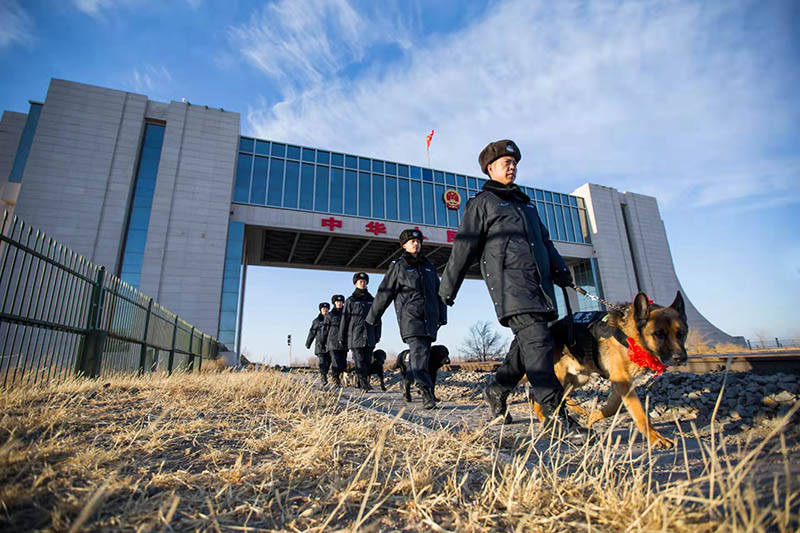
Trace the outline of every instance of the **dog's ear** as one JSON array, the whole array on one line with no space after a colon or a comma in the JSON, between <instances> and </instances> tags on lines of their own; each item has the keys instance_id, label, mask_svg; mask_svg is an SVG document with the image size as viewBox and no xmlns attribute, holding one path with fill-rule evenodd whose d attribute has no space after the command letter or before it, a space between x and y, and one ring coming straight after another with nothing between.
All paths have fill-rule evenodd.
<instances>
[{"instance_id":1,"label":"dog's ear","mask_svg":"<svg viewBox=\"0 0 800 533\"><path fill-rule=\"evenodd\" d=\"M684 300L680 291L677 291L676 296L673 302L670 307L676 310L679 314L681 318L684 322L687 322L687 318L685 308Z\"/></svg>"},{"instance_id":2,"label":"dog's ear","mask_svg":"<svg viewBox=\"0 0 800 533\"><path fill-rule=\"evenodd\" d=\"M649 319L650 309L649 299L644 292L639 292L636 296L633 303L634 317L637 325L645 323Z\"/></svg>"}]
</instances>

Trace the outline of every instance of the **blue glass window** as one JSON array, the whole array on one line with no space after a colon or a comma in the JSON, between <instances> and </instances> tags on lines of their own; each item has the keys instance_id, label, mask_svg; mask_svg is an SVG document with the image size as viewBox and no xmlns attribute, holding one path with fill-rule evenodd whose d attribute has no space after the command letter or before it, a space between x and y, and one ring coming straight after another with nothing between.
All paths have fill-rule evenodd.
<instances>
[{"instance_id":1,"label":"blue glass window","mask_svg":"<svg viewBox=\"0 0 800 533\"><path fill-rule=\"evenodd\" d=\"M440 171L434 171L434 181L437 183L444 183L444 173Z\"/></svg>"},{"instance_id":2,"label":"blue glass window","mask_svg":"<svg viewBox=\"0 0 800 533\"><path fill-rule=\"evenodd\" d=\"M317 153L317 163L326 165L329 164L330 160L330 153L326 151L318 150Z\"/></svg>"},{"instance_id":3,"label":"blue glass window","mask_svg":"<svg viewBox=\"0 0 800 533\"><path fill-rule=\"evenodd\" d=\"M345 214L356 215L357 213L357 190L358 192L357 176L356 172L349 170L345 173Z\"/></svg>"},{"instance_id":4,"label":"blue glass window","mask_svg":"<svg viewBox=\"0 0 800 533\"><path fill-rule=\"evenodd\" d=\"M456 182L455 179L455 175L451 173L446 173L446 184L455 186Z\"/></svg>"},{"instance_id":5,"label":"blue glass window","mask_svg":"<svg viewBox=\"0 0 800 533\"><path fill-rule=\"evenodd\" d=\"M468 187L473 189L477 189L477 182L476 178L472 177L468 177L467 179Z\"/></svg>"},{"instance_id":6,"label":"blue glass window","mask_svg":"<svg viewBox=\"0 0 800 533\"><path fill-rule=\"evenodd\" d=\"M561 240L559 234L558 236L557 227L555 221L555 216L554 212L553 205L547 202L546 207L546 211L548 224L548 228L550 235L551 240Z\"/></svg>"},{"instance_id":7,"label":"blue glass window","mask_svg":"<svg viewBox=\"0 0 800 533\"><path fill-rule=\"evenodd\" d=\"M240 137L239 149L241 151L253 153L254 141L252 138Z\"/></svg>"},{"instance_id":8,"label":"blue glass window","mask_svg":"<svg viewBox=\"0 0 800 533\"><path fill-rule=\"evenodd\" d=\"M332 153L334 154L331 154L331 164L334 166L343 167L344 159L344 158L343 154L336 153Z\"/></svg>"},{"instance_id":9,"label":"blue glass window","mask_svg":"<svg viewBox=\"0 0 800 533\"><path fill-rule=\"evenodd\" d=\"M9 182L21 183L26 165L42 108L42 104L31 104L26 118L26 122L22 132L11 171L8 178Z\"/></svg>"},{"instance_id":10,"label":"blue glass window","mask_svg":"<svg viewBox=\"0 0 800 533\"><path fill-rule=\"evenodd\" d=\"M433 181L433 174L431 170L432 169L424 168L426 169L422 169L423 180L426 181Z\"/></svg>"},{"instance_id":11,"label":"blue glass window","mask_svg":"<svg viewBox=\"0 0 800 533\"><path fill-rule=\"evenodd\" d=\"M549 191L544 191L544 197L546 201L550 202L554 201L552 199L552 193Z\"/></svg>"},{"instance_id":12,"label":"blue glass window","mask_svg":"<svg viewBox=\"0 0 800 533\"><path fill-rule=\"evenodd\" d=\"M397 220L398 216L397 209L397 179L393 177L387 177L385 181L386 193L386 218L392 220Z\"/></svg>"},{"instance_id":13,"label":"blue glass window","mask_svg":"<svg viewBox=\"0 0 800 533\"><path fill-rule=\"evenodd\" d=\"M554 208L555 212L556 226L558 230L559 240L567 240L567 237L563 217L563 207L557 204Z\"/></svg>"},{"instance_id":14,"label":"blue glass window","mask_svg":"<svg viewBox=\"0 0 800 533\"><path fill-rule=\"evenodd\" d=\"M266 155L266 156L270 155L270 143L265 141L257 140L255 150L256 154L262 155Z\"/></svg>"},{"instance_id":15,"label":"blue glass window","mask_svg":"<svg viewBox=\"0 0 800 533\"><path fill-rule=\"evenodd\" d=\"M368 217L370 216L371 193L370 188L370 174L361 172L359 174L359 186L358 215Z\"/></svg>"},{"instance_id":16,"label":"blue glass window","mask_svg":"<svg viewBox=\"0 0 800 533\"><path fill-rule=\"evenodd\" d=\"M302 148L302 160L305 162L315 163L315 150L307 148Z\"/></svg>"},{"instance_id":17,"label":"blue glass window","mask_svg":"<svg viewBox=\"0 0 800 533\"><path fill-rule=\"evenodd\" d=\"M590 243L591 241L589 233L589 227L585 210L578 210L577 212L579 219L575 224L576 230L580 227L580 233L583 238L583 242Z\"/></svg>"},{"instance_id":18,"label":"blue glass window","mask_svg":"<svg viewBox=\"0 0 800 533\"><path fill-rule=\"evenodd\" d=\"M372 175L372 218L385 218L384 205L384 180L383 176L377 175Z\"/></svg>"},{"instance_id":19,"label":"blue glass window","mask_svg":"<svg viewBox=\"0 0 800 533\"><path fill-rule=\"evenodd\" d=\"M410 194L409 180L401 179L398 182L399 215L399 220L409 222L410 220L410 215L409 192Z\"/></svg>"},{"instance_id":20,"label":"blue glass window","mask_svg":"<svg viewBox=\"0 0 800 533\"><path fill-rule=\"evenodd\" d=\"M271 158L269 173L267 200L267 204L271 206L281 206L282 202L283 181L284 169L284 160L282 159ZM273 151L275 146L273 143Z\"/></svg>"},{"instance_id":21,"label":"blue glass window","mask_svg":"<svg viewBox=\"0 0 800 533\"><path fill-rule=\"evenodd\" d=\"M371 169L371 160L367 158L359 157L359 170L366 171L370 171Z\"/></svg>"},{"instance_id":22,"label":"blue glass window","mask_svg":"<svg viewBox=\"0 0 800 533\"><path fill-rule=\"evenodd\" d=\"M271 155L275 157L286 157L286 145L278 143L272 143Z\"/></svg>"},{"instance_id":23,"label":"blue glass window","mask_svg":"<svg viewBox=\"0 0 800 533\"><path fill-rule=\"evenodd\" d=\"M577 207L577 198L573 196L568 196L569 204L570 206Z\"/></svg>"},{"instance_id":24,"label":"blue glass window","mask_svg":"<svg viewBox=\"0 0 800 533\"><path fill-rule=\"evenodd\" d=\"M315 204L314 209L318 211L328 211L328 207L329 203L328 199L329 191L329 167L323 166L317 166L316 171L315 194Z\"/></svg>"},{"instance_id":25,"label":"blue glass window","mask_svg":"<svg viewBox=\"0 0 800 533\"><path fill-rule=\"evenodd\" d=\"M409 177L409 167L406 165L401 165L398 165L398 175L401 177Z\"/></svg>"},{"instance_id":26,"label":"blue glass window","mask_svg":"<svg viewBox=\"0 0 800 533\"><path fill-rule=\"evenodd\" d=\"M435 211L434 188L432 183L424 183L423 187L424 203L424 224L435 224Z\"/></svg>"},{"instance_id":27,"label":"blue glass window","mask_svg":"<svg viewBox=\"0 0 800 533\"><path fill-rule=\"evenodd\" d=\"M447 209L447 218L449 227L457 228L459 224L458 217L459 210L453 210ZM462 198L461 204L464 204L465 200Z\"/></svg>"},{"instance_id":28,"label":"blue glass window","mask_svg":"<svg viewBox=\"0 0 800 533\"><path fill-rule=\"evenodd\" d=\"M413 166L411 166L410 169L410 177L413 179L421 180L421 168Z\"/></svg>"},{"instance_id":29,"label":"blue glass window","mask_svg":"<svg viewBox=\"0 0 800 533\"><path fill-rule=\"evenodd\" d=\"M535 189L536 199L536 200L541 201L543 201L544 200L543 191L539 189Z\"/></svg>"},{"instance_id":30,"label":"blue glass window","mask_svg":"<svg viewBox=\"0 0 800 533\"><path fill-rule=\"evenodd\" d=\"M583 198L579 197L577 199L578 207L583 208L585 207Z\"/></svg>"},{"instance_id":31,"label":"blue glass window","mask_svg":"<svg viewBox=\"0 0 800 533\"><path fill-rule=\"evenodd\" d=\"M411 180L411 195L412 217L412 221L418 223L423 223L422 191L422 186L421 182Z\"/></svg>"},{"instance_id":32,"label":"blue glass window","mask_svg":"<svg viewBox=\"0 0 800 533\"><path fill-rule=\"evenodd\" d=\"M397 174L397 167L395 163L388 163L387 161L386 165L385 172L388 175L393 175L393 176Z\"/></svg>"},{"instance_id":33,"label":"blue glass window","mask_svg":"<svg viewBox=\"0 0 800 533\"><path fill-rule=\"evenodd\" d=\"M313 209L314 179L314 164L303 163L301 171L300 193L299 204L299 208L309 210Z\"/></svg>"},{"instance_id":34,"label":"blue glass window","mask_svg":"<svg viewBox=\"0 0 800 533\"><path fill-rule=\"evenodd\" d=\"M219 331L218 340L232 350L236 349L237 332L236 327L238 312L240 281L244 234L244 223L231 221L229 225L222 290L222 299L219 320Z\"/></svg>"},{"instance_id":35,"label":"blue glass window","mask_svg":"<svg viewBox=\"0 0 800 533\"><path fill-rule=\"evenodd\" d=\"M378 173L383 173L384 171L384 165L383 161L373 160L372 163L372 171Z\"/></svg>"},{"instance_id":36,"label":"blue glass window","mask_svg":"<svg viewBox=\"0 0 800 533\"><path fill-rule=\"evenodd\" d=\"M296 146L289 145L287 148L287 159L291 159L300 160L301 152L301 151L300 147Z\"/></svg>"},{"instance_id":37,"label":"blue glass window","mask_svg":"<svg viewBox=\"0 0 800 533\"><path fill-rule=\"evenodd\" d=\"M252 182L250 194L250 203L260 205L264 205L266 201L266 191L268 175L268 158L264 157L255 157Z\"/></svg>"},{"instance_id":38,"label":"blue glass window","mask_svg":"<svg viewBox=\"0 0 800 533\"><path fill-rule=\"evenodd\" d=\"M463 218L464 213L466 204L469 197L466 189L457 189L462 199L458 210L459 216L459 220Z\"/></svg>"},{"instance_id":39,"label":"blue glass window","mask_svg":"<svg viewBox=\"0 0 800 533\"><path fill-rule=\"evenodd\" d=\"M571 214L572 209L564 207L564 215L566 226L566 235L568 240L572 242L580 242L576 240L576 235L574 230L573 221Z\"/></svg>"},{"instance_id":40,"label":"blue glass window","mask_svg":"<svg viewBox=\"0 0 800 533\"><path fill-rule=\"evenodd\" d=\"M300 163L293 161L287 161L284 182L284 186L283 207L296 208L298 204L298 195L299 183Z\"/></svg>"},{"instance_id":41,"label":"blue glass window","mask_svg":"<svg viewBox=\"0 0 800 533\"><path fill-rule=\"evenodd\" d=\"M440 185L436 184L435 189L436 220L438 225L443 226L448 225L448 219L447 210L445 205L443 196L445 190L444 185Z\"/></svg>"},{"instance_id":42,"label":"blue glass window","mask_svg":"<svg viewBox=\"0 0 800 533\"><path fill-rule=\"evenodd\" d=\"M346 159L346 168L351 169L356 169L357 167L357 158L354 156L347 155L345 159Z\"/></svg>"},{"instance_id":43,"label":"blue glass window","mask_svg":"<svg viewBox=\"0 0 800 533\"><path fill-rule=\"evenodd\" d=\"M339 168L331 168L330 203L330 211L333 213L343 213L343 170Z\"/></svg>"},{"instance_id":44,"label":"blue glass window","mask_svg":"<svg viewBox=\"0 0 800 533\"><path fill-rule=\"evenodd\" d=\"M462 175L458 175L457 178L457 185L460 187L466 187L466 177Z\"/></svg>"},{"instance_id":45,"label":"blue glass window","mask_svg":"<svg viewBox=\"0 0 800 533\"><path fill-rule=\"evenodd\" d=\"M237 166L235 187L234 190L234 202L243 202L245 203L249 201L250 177L253 156L240 153L238 157Z\"/></svg>"},{"instance_id":46,"label":"blue glass window","mask_svg":"<svg viewBox=\"0 0 800 533\"><path fill-rule=\"evenodd\" d=\"M483 187L487 182L489 180L485 179L478 178L477 181L478 189L481 190L482 190Z\"/></svg>"}]
</instances>

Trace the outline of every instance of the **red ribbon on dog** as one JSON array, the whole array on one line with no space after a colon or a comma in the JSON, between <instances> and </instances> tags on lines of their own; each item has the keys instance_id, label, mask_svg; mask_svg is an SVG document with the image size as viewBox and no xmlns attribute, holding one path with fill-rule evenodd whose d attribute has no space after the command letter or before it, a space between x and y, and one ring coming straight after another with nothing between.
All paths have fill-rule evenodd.
<instances>
[{"instance_id":1,"label":"red ribbon on dog","mask_svg":"<svg viewBox=\"0 0 800 533\"><path fill-rule=\"evenodd\" d=\"M628 344L628 356L631 361L632 362L639 366L648 368L656 372L656 377L660 376L664 371L666 367L660 360L650 354L643 348L637 344L633 338L629 337L626 340Z\"/></svg>"}]
</instances>

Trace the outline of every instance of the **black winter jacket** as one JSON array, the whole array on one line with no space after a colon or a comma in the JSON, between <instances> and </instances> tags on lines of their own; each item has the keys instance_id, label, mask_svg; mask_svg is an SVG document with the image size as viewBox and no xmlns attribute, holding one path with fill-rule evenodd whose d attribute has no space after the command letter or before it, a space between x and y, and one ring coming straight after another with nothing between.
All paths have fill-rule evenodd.
<instances>
[{"instance_id":1,"label":"black winter jacket","mask_svg":"<svg viewBox=\"0 0 800 533\"><path fill-rule=\"evenodd\" d=\"M315 354L319 355L327 352L326 346L325 346L328 328L324 323L324 316L320 313L312 322L305 345L308 350L311 346L311 342L315 342Z\"/></svg>"},{"instance_id":2,"label":"black winter jacket","mask_svg":"<svg viewBox=\"0 0 800 533\"><path fill-rule=\"evenodd\" d=\"M438 293L440 281L434 265L422 253L416 257L404 251L401 257L392 262L378 289L377 294L367 319L367 323L377 323L393 299L402 340L415 336L427 337L435 341L439 326L447 323L446 307L439 298Z\"/></svg>"},{"instance_id":3,"label":"black winter jacket","mask_svg":"<svg viewBox=\"0 0 800 533\"><path fill-rule=\"evenodd\" d=\"M439 294L445 302L452 303L469 268L477 259L500 323L505 326L511 316L527 313L543 313L550 321L558 317L551 273L568 268L551 241L547 230L541 222L535 204L514 184L507 186L491 179L483 186L483 191L468 202L443 276Z\"/></svg>"},{"instance_id":4,"label":"black winter jacket","mask_svg":"<svg viewBox=\"0 0 800 533\"><path fill-rule=\"evenodd\" d=\"M335 306L326 314L323 325L327 327L325 347L325 351L330 352L336 350L347 350L346 346L341 342L339 333L340 333L343 311L342 309L337 309Z\"/></svg>"},{"instance_id":5,"label":"black winter jacket","mask_svg":"<svg viewBox=\"0 0 800 533\"><path fill-rule=\"evenodd\" d=\"M380 339L380 322L373 326L366 324L366 319L374 300L373 296L366 290L356 289L351 296L347 298L343 307L342 324L338 333L341 344L348 349L370 347L374 347Z\"/></svg>"}]
</instances>

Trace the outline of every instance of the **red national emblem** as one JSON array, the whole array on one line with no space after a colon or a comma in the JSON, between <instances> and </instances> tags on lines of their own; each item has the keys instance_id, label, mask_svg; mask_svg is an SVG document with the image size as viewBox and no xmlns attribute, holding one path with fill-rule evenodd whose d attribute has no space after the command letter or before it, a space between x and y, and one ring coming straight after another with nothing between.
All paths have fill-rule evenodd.
<instances>
[{"instance_id":1,"label":"red national emblem","mask_svg":"<svg viewBox=\"0 0 800 533\"><path fill-rule=\"evenodd\" d=\"M372 221L365 225L367 232L370 232L377 236L377 235L386 233L386 225L383 223Z\"/></svg>"},{"instance_id":2,"label":"red national emblem","mask_svg":"<svg viewBox=\"0 0 800 533\"><path fill-rule=\"evenodd\" d=\"M330 231L334 231L335 228L342 228L342 221L333 217L330 217L326 219L322 219L321 224L322 227L328 227Z\"/></svg>"},{"instance_id":3,"label":"red national emblem","mask_svg":"<svg viewBox=\"0 0 800 533\"><path fill-rule=\"evenodd\" d=\"M459 193L454 189L449 189L444 192L443 196L443 200L447 208L451 210L455 210L459 209L461 201L461 197Z\"/></svg>"},{"instance_id":4,"label":"red national emblem","mask_svg":"<svg viewBox=\"0 0 800 533\"><path fill-rule=\"evenodd\" d=\"M454 242L457 232L456 230L447 230L447 242Z\"/></svg>"}]
</instances>

